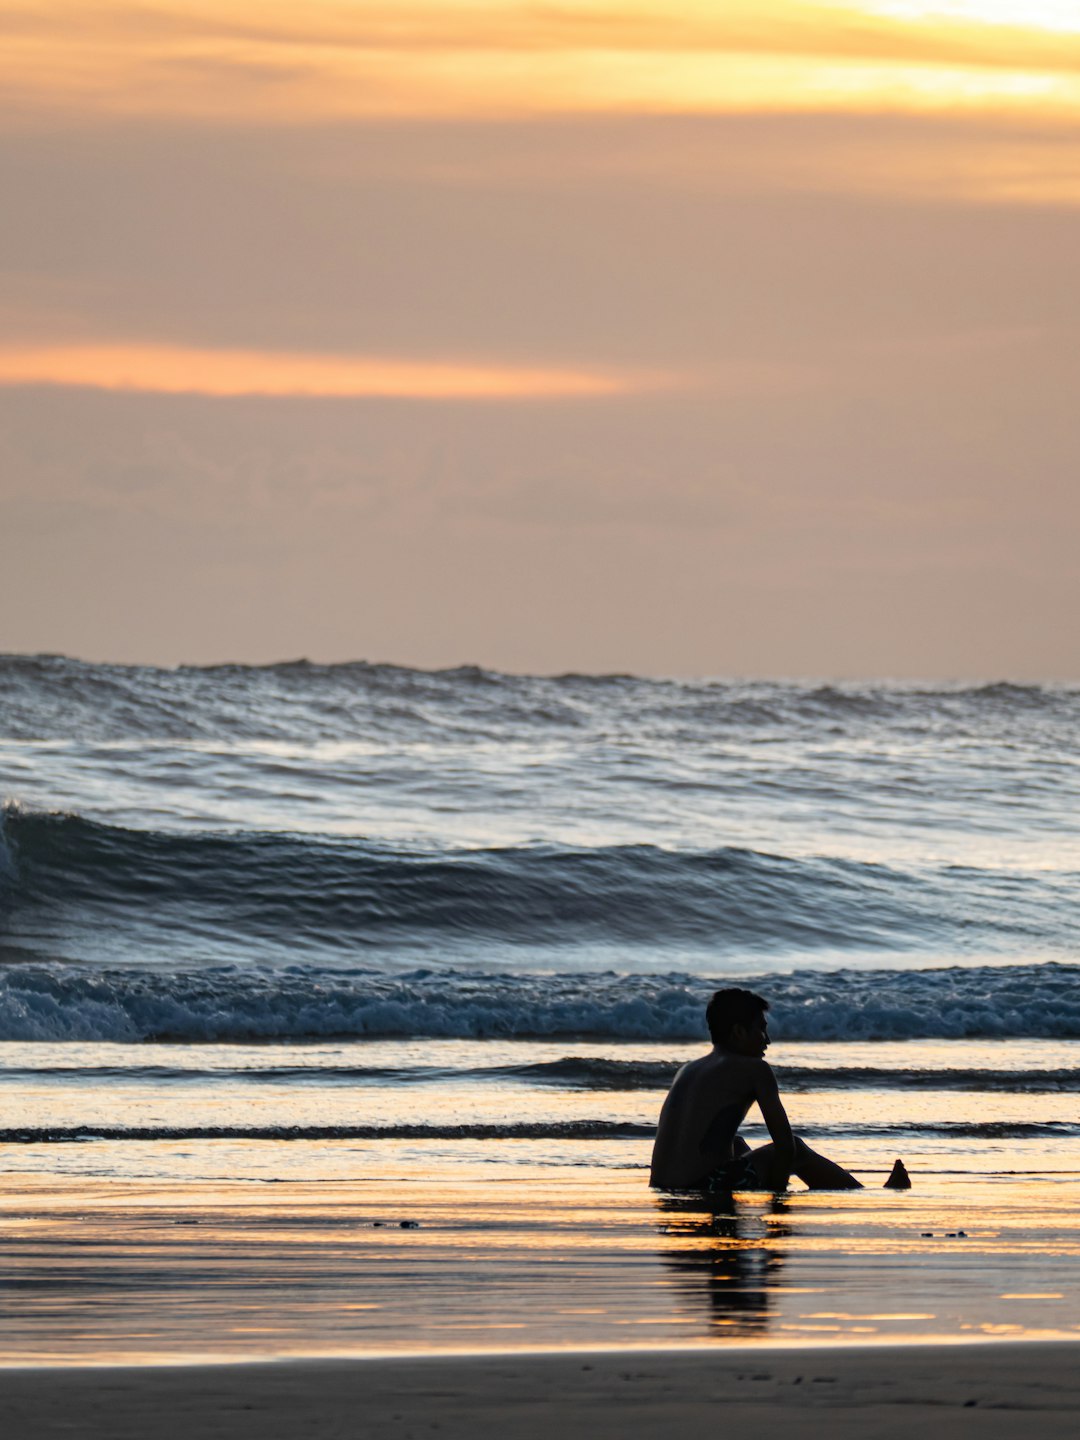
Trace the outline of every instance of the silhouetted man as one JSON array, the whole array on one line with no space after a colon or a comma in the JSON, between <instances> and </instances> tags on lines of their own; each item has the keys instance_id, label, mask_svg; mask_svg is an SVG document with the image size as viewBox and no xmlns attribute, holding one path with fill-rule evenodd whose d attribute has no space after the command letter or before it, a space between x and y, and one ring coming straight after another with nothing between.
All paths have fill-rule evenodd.
<instances>
[{"instance_id":1,"label":"silhouetted man","mask_svg":"<svg viewBox=\"0 0 1080 1440\"><path fill-rule=\"evenodd\" d=\"M792 1131L772 1069L763 1057L770 1043L766 1018L767 1000L745 989L732 988L716 991L707 1008L706 1018L713 1044L712 1052L682 1067L675 1078L660 1114L652 1158L650 1185L664 1189L704 1189L726 1193L746 1189L785 1191L793 1173L814 1189L862 1189L860 1182L841 1166L812 1150ZM752 1104L758 1104L772 1142L753 1151L738 1132ZM886 1186L906 1189L911 1184L902 1162L898 1159Z\"/></svg>"}]
</instances>

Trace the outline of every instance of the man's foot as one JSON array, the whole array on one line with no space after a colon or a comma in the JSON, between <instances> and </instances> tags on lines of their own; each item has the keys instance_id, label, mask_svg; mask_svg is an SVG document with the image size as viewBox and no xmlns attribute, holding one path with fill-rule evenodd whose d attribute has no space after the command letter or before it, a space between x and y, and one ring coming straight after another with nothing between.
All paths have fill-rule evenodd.
<instances>
[{"instance_id":1,"label":"man's foot","mask_svg":"<svg viewBox=\"0 0 1080 1440\"><path fill-rule=\"evenodd\" d=\"M906 1189L911 1188L911 1180L902 1159L897 1158L888 1179L884 1183L883 1188Z\"/></svg>"}]
</instances>

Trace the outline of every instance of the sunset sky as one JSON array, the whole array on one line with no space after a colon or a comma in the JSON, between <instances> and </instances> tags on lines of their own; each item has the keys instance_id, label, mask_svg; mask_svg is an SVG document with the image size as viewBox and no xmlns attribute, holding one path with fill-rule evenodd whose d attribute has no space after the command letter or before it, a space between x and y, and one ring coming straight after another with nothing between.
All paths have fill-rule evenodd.
<instances>
[{"instance_id":1,"label":"sunset sky","mask_svg":"<svg viewBox=\"0 0 1080 1440\"><path fill-rule=\"evenodd\" d=\"M351 658L531 671L624 670L663 674L1080 679L1080 420L1080 4L1075 0L570 0L552 4L459 0L143 0L0 0L0 534L0 649L155 662Z\"/></svg>"}]
</instances>

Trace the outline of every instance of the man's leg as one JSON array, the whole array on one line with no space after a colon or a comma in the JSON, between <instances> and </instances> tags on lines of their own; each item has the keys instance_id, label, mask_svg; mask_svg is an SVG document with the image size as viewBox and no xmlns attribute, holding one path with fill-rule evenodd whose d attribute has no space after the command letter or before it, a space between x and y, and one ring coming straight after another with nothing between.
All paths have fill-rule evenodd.
<instances>
[{"instance_id":1,"label":"man's leg","mask_svg":"<svg viewBox=\"0 0 1080 1440\"><path fill-rule=\"evenodd\" d=\"M839 1165L811 1149L800 1137L796 1136L794 1142L794 1157L792 1173L802 1180L811 1189L837 1190L863 1188L859 1181ZM750 1157L764 1185L769 1172L773 1150L772 1144L753 1150Z\"/></svg>"}]
</instances>

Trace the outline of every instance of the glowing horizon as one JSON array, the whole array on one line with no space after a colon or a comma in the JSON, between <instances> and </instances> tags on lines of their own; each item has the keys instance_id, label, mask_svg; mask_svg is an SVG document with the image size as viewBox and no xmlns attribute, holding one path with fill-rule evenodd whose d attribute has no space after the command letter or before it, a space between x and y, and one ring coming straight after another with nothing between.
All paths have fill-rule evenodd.
<instances>
[{"instance_id":1,"label":"glowing horizon","mask_svg":"<svg viewBox=\"0 0 1080 1440\"><path fill-rule=\"evenodd\" d=\"M1004 26L1026 29L1044 30L1056 33L1080 33L1080 11L1073 0L851 0L858 8L901 20L959 20L991 26Z\"/></svg>"}]
</instances>

